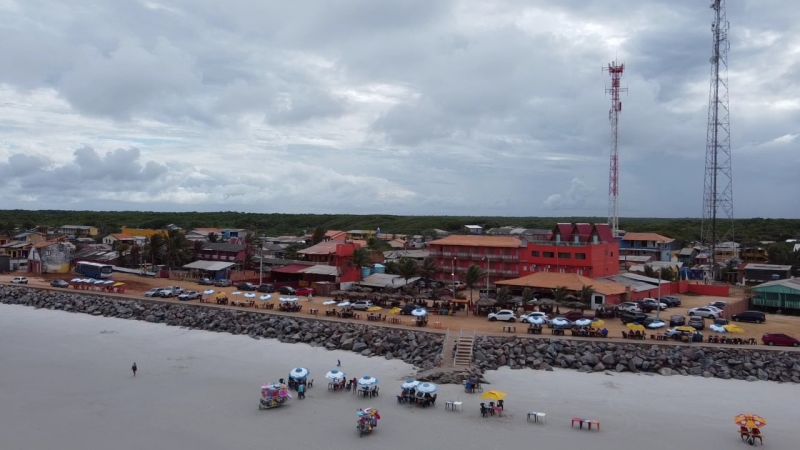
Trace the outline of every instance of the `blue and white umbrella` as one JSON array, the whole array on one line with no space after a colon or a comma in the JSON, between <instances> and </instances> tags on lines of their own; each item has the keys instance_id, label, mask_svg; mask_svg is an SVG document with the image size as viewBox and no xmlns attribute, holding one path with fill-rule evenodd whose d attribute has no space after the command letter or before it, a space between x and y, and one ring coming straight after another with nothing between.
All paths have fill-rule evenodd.
<instances>
[{"instance_id":1,"label":"blue and white umbrella","mask_svg":"<svg viewBox=\"0 0 800 450\"><path fill-rule=\"evenodd\" d=\"M254 293L248 293L244 294L244 297L249 298L255 298L256 296L256 294Z\"/></svg>"},{"instance_id":2,"label":"blue and white umbrella","mask_svg":"<svg viewBox=\"0 0 800 450\"><path fill-rule=\"evenodd\" d=\"M328 301L324 301L322 304L327 306L332 305L338 303L334 300L326 300Z\"/></svg>"},{"instance_id":3,"label":"blue and white umbrella","mask_svg":"<svg viewBox=\"0 0 800 450\"><path fill-rule=\"evenodd\" d=\"M418 393L427 394L433 394L437 392L438 391L438 387L435 383L424 382L419 385L416 389Z\"/></svg>"},{"instance_id":4,"label":"blue and white umbrella","mask_svg":"<svg viewBox=\"0 0 800 450\"><path fill-rule=\"evenodd\" d=\"M656 329L664 327L667 325L665 322L658 320L648 324L647 327L649 329Z\"/></svg>"},{"instance_id":5,"label":"blue and white umbrella","mask_svg":"<svg viewBox=\"0 0 800 450\"><path fill-rule=\"evenodd\" d=\"M401 384L401 388L405 390L416 389L416 388L420 383L419 381L411 379L410 379Z\"/></svg>"},{"instance_id":6,"label":"blue and white umbrella","mask_svg":"<svg viewBox=\"0 0 800 450\"><path fill-rule=\"evenodd\" d=\"M378 382L377 378L367 375L364 376L358 379L358 385L361 387L366 387L370 388L376 386L377 386Z\"/></svg>"},{"instance_id":7,"label":"blue and white umbrella","mask_svg":"<svg viewBox=\"0 0 800 450\"><path fill-rule=\"evenodd\" d=\"M345 302L338 303L337 306L338 307L348 307L352 304L348 301L343 301Z\"/></svg>"},{"instance_id":8,"label":"blue and white umbrella","mask_svg":"<svg viewBox=\"0 0 800 450\"><path fill-rule=\"evenodd\" d=\"M259 299L262 300L267 301L265 300L269 300L273 297L270 294L260 295Z\"/></svg>"},{"instance_id":9,"label":"blue and white umbrella","mask_svg":"<svg viewBox=\"0 0 800 450\"><path fill-rule=\"evenodd\" d=\"M236 291L232 292L232 295L242 295L242 292L240 291Z\"/></svg>"},{"instance_id":10,"label":"blue and white umbrella","mask_svg":"<svg viewBox=\"0 0 800 450\"><path fill-rule=\"evenodd\" d=\"M203 290L203 295L209 295L214 294L215 291L213 290L205 290L204 292Z\"/></svg>"},{"instance_id":11,"label":"blue and white umbrella","mask_svg":"<svg viewBox=\"0 0 800 450\"><path fill-rule=\"evenodd\" d=\"M591 325L592 321L591 319L583 318L575 321L574 323L579 326L582 327Z\"/></svg>"},{"instance_id":12,"label":"blue and white umbrella","mask_svg":"<svg viewBox=\"0 0 800 450\"><path fill-rule=\"evenodd\" d=\"M532 316L527 319L527 322L531 324L538 325L542 325L546 323L545 319L541 316Z\"/></svg>"},{"instance_id":13,"label":"blue and white umbrella","mask_svg":"<svg viewBox=\"0 0 800 450\"><path fill-rule=\"evenodd\" d=\"M295 303L299 300L295 297L285 297L287 298L282 298L281 297L280 302L285 303Z\"/></svg>"},{"instance_id":14,"label":"blue and white umbrella","mask_svg":"<svg viewBox=\"0 0 800 450\"><path fill-rule=\"evenodd\" d=\"M726 333L727 331L724 326L713 324L708 327L713 331L719 333Z\"/></svg>"},{"instance_id":15,"label":"blue and white umbrella","mask_svg":"<svg viewBox=\"0 0 800 450\"><path fill-rule=\"evenodd\" d=\"M415 316L416 317L423 317L427 315L428 313L426 309L422 308L417 308L411 311L411 315Z\"/></svg>"},{"instance_id":16,"label":"blue and white umbrella","mask_svg":"<svg viewBox=\"0 0 800 450\"><path fill-rule=\"evenodd\" d=\"M335 381L340 381L344 379L346 377L345 373L337 369L333 369L326 373L325 377L330 380Z\"/></svg>"},{"instance_id":17,"label":"blue and white umbrella","mask_svg":"<svg viewBox=\"0 0 800 450\"><path fill-rule=\"evenodd\" d=\"M300 367L298 368L293 368L291 372L289 373L289 377L295 379L301 379L307 377L309 373L309 370L305 368Z\"/></svg>"},{"instance_id":18,"label":"blue and white umbrella","mask_svg":"<svg viewBox=\"0 0 800 450\"><path fill-rule=\"evenodd\" d=\"M553 319L551 323L555 326L559 327L566 326L570 325L571 323L569 320L561 318L555 318L557 319Z\"/></svg>"}]
</instances>

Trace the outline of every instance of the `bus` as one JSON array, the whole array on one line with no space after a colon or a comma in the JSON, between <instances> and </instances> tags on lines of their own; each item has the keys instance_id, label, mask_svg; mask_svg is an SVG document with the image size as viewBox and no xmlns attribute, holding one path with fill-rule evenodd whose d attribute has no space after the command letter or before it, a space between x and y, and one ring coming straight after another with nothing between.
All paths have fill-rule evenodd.
<instances>
[{"instance_id":1,"label":"bus","mask_svg":"<svg viewBox=\"0 0 800 450\"><path fill-rule=\"evenodd\" d=\"M106 264L97 263L93 262L81 261L76 263L75 272L84 276L95 279L106 279L111 278L113 270L113 266Z\"/></svg>"}]
</instances>

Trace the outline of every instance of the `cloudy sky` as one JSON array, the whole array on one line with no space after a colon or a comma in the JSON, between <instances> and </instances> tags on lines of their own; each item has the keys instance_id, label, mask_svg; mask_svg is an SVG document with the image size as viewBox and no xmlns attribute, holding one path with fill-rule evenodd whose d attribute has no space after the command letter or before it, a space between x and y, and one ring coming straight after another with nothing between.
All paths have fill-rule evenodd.
<instances>
[{"instance_id":1,"label":"cloudy sky","mask_svg":"<svg viewBox=\"0 0 800 450\"><path fill-rule=\"evenodd\" d=\"M701 215L712 12L701 0L564 0L560 1L334 0L318 1L207 0L72 1L0 0L0 208L183 210L233 210L269 212L519 215L606 215L609 140L607 74L600 69L614 58L626 63L621 131L621 215L626 216L697 216ZM730 89L735 209L738 217L800 217L800 9L791 1L735 0L727 8L731 24Z\"/></svg>"}]
</instances>

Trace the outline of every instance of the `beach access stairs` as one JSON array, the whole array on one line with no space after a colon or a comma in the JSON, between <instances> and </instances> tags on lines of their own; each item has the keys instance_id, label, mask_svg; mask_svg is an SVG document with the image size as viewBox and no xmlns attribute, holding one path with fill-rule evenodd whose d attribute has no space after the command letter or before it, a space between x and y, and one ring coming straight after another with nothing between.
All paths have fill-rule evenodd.
<instances>
[{"instance_id":1,"label":"beach access stairs","mask_svg":"<svg viewBox=\"0 0 800 450\"><path fill-rule=\"evenodd\" d=\"M446 347L451 349L452 353L452 361L453 367L471 367L473 360L473 354L475 338L475 332L473 331L470 333L460 330L458 335L453 335L452 342L447 343Z\"/></svg>"}]
</instances>

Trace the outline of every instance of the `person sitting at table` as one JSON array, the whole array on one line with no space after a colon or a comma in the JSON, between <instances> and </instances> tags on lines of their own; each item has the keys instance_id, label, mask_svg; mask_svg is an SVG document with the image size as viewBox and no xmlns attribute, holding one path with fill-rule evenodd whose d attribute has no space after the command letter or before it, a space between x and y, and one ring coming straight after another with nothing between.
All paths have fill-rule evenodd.
<instances>
[{"instance_id":1,"label":"person sitting at table","mask_svg":"<svg viewBox=\"0 0 800 450\"><path fill-rule=\"evenodd\" d=\"M489 414L493 416L495 415L495 403L493 402L489 402Z\"/></svg>"},{"instance_id":2,"label":"person sitting at table","mask_svg":"<svg viewBox=\"0 0 800 450\"><path fill-rule=\"evenodd\" d=\"M484 403L480 403L480 410L481 416L485 418L488 414L488 410L485 405Z\"/></svg>"}]
</instances>

